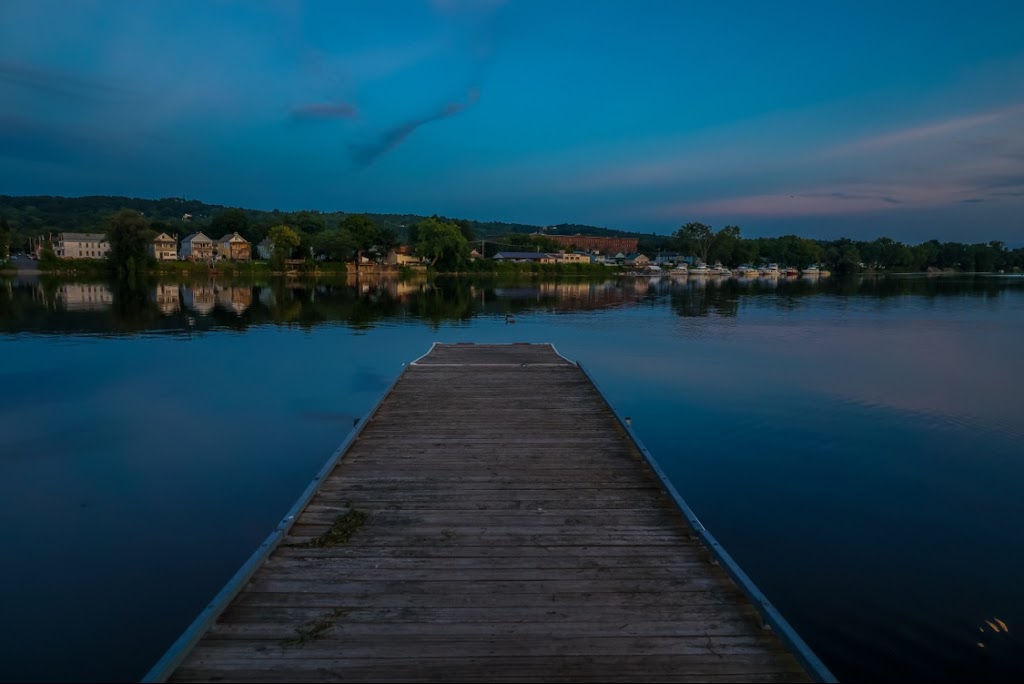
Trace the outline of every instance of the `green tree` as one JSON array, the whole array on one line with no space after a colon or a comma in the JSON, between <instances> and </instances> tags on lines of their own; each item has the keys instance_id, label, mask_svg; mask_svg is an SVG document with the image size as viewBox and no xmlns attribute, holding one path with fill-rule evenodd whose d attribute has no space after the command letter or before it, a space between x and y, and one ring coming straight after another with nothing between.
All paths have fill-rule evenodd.
<instances>
[{"instance_id":1,"label":"green tree","mask_svg":"<svg viewBox=\"0 0 1024 684\"><path fill-rule=\"evenodd\" d=\"M380 229L378 235L378 246L384 254L397 247L401 244L396 231L390 227L385 227Z\"/></svg>"},{"instance_id":2,"label":"green tree","mask_svg":"<svg viewBox=\"0 0 1024 684\"><path fill-rule=\"evenodd\" d=\"M301 240L299 234L289 226L285 225L278 225L271 228L268 232L268 239L272 242L271 261L272 267L277 270L283 270L285 260L290 258L295 249L299 246Z\"/></svg>"},{"instance_id":3,"label":"green tree","mask_svg":"<svg viewBox=\"0 0 1024 684\"><path fill-rule=\"evenodd\" d=\"M326 223L323 217L319 212L305 211L300 211L291 215L289 219L289 224L297 231L309 235L313 235L322 232L326 229Z\"/></svg>"},{"instance_id":4,"label":"green tree","mask_svg":"<svg viewBox=\"0 0 1024 684\"><path fill-rule=\"evenodd\" d=\"M107 257L109 267L116 280L136 284L143 278L148 258L148 248L154 236L148 219L135 210L125 208L112 216L107 221L106 231L107 240L110 247Z\"/></svg>"},{"instance_id":5,"label":"green tree","mask_svg":"<svg viewBox=\"0 0 1024 684\"><path fill-rule=\"evenodd\" d=\"M0 261L6 261L10 259L10 247L12 239L12 235L10 229L6 216L0 216Z\"/></svg>"},{"instance_id":6,"label":"green tree","mask_svg":"<svg viewBox=\"0 0 1024 684\"><path fill-rule=\"evenodd\" d=\"M354 214L346 217L340 224L340 229L348 233L356 258L356 267L358 272L363 253L376 245L379 237L377 226L369 217L363 214Z\"/></svg>"},{"instance_id":7,"label":"green tree","mask_svg":"<svg viewBox=\"0 0 1024 684\"><path fill-rule=\"evenodd\" d=\"M354 252L350 232L339 229L333 229L309 237L309 242L317 256L321 255L331 261L344 261Z\"/></svg>"},{"instance_id":8,"label":"green tree","mask_svg":"<svg viewBox=\"0 0 1024 684\"><path fill-rule=\"evenodd\" d=\"M675 234L676 242L683 251L695 251L700 257L706 264L712 247L720 236L739 237L739 228L735 226L728 226L716 233L711 226L696 222L691 222L682 226Z\"/></svg>"},{"instance_id":9,"label":"green tree","mask_svg":"<svg viewBox=\"0 0 1024 684\"><path fill-rule=\"evenodd\" d=\"M740 235L741 229L737 226L732 225L724 227L719 231L708 252L708 257L714 261L721 262L725 264L729 264L734 250L737 244L741 239ZM706 260L705 263L711 263Z\"/></svg>"},{"instance_id":10,"label":"green tree","mask_svg":"<svg viewBox=\"0 0 1024 684\"><path fill-rule=\"evenodd\" d=\"M511 251L520 251L543 252L556 252L563 248L556 242L550 238L542 235L517 233L511 233L502 238L502 242L508 245Z\"/></svg>"},{"instance_id":11,"label":"green tree","mask_svg":"<svg viewBox=\"0 0 1024 684\"><path fill-rule=\"evenodd\" d=\"M419 254L430 261L431 265L441 270L456 270L465 264L469 253L468 242L457 225L449 222L443 222L430 218L419 223L417 227L417 233L419 240L417 247Z\"/></svg>"},{"instance_id":12,"label":"green tree","mask_svg":"<svg viewBox=\"0 0 1024 684\"><path fill-rule=\"evenodd\" d=\"M250 220L248 215L244 210L237 208L228 208L213 217L210 224L211 238L217 239L224 235L237 232L244 237L248 237L250 225Z\"/></svg>"},{"instance_id":13,"label":"green tree","mask_svg":"<svg viewBox=\"0 0 1024 684\"><path fill-rule=\"evenodd\" d=\"M833 268L837 274L846 275L858 273L861 268L862 257L854 242L846 237L833 242L825 252L825 262Z\"/></svg>"},{"instance_id":14,"label":"green tree","mask_svg":"<svg viewBox=\"0 0 1024 684\"><path fill-rule=\"evenodd\" d=\"M39 264L42 270L49 270L57 268L59 264L59 260L54 251L51 243L47 240L43 245L39 253Z\"/></svg>"}]
</instances>

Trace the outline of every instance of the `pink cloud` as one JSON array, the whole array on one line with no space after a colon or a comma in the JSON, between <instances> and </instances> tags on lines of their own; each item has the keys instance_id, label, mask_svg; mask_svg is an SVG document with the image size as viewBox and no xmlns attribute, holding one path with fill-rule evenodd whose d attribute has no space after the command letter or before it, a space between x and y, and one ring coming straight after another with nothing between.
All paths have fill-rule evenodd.
<instances>
[{"instance_id":1,"label":"pink cloud","mask_svg":"<svg viewBox=\"0 0 1024 684\"><path fill-rule=\"evenodd\" d=\"M830 188L820 188L790 193L771 193L741 196L700 201L668 203L639 210L650 218L676 218L683 215L788 217L809 216L835 216L876 211L937 206L962 200L970 194L970 187L951 184L924 184L920 185L901 185L853 186Z\"/></svg>"},{"instance_id":2,"label":"pink cloud","mask_svg":"<svg viewBox=\"0 0 1024 684\"><path fill-rule=\"evenodd\" d=\"M863 138L829 148L823 151L824 156L832 156L873 152L904 144L935 138L994 123L1024 113L1024 103L1004 108L905 128L878 135Z\"/></svg>"}]
</instances>

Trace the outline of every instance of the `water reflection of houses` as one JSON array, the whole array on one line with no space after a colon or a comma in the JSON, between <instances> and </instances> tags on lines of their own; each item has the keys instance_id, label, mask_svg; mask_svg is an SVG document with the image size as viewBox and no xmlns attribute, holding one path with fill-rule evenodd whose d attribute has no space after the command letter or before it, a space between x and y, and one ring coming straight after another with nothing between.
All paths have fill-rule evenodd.
<instances>
[{"instance_id":1,"label":"water reflection of houses","mask_svg":"<svg viewBox=\"0 0 1024 684\"><path fill-rule=\"evenodd\" d=\"M253 303L253 296L251 287L235 287L215 286L216 300L217 305L224 309L240 315L246 311Z\"/></svg>"},{"instance_id":2,"label":"water reflection of houses","mask_svg":"<svg viewBox=\"0 0 1024 684\"><path fill-rule=\"evenodd\" d=\"M110 288L103 284L81 284L70 283L60 285L56 292L56 299L62 303L64 309L68 311L103 310L110 308L113 298Z\"/></svg>"},{"instance_id":3,"label":"water reflection of houses","mask_svg":"<svg viewBox=\"0 0 1024 684\"><path fill-rule=\"evenodd\" d=\"M196 285L183 285L181 289L181 296L183 305L187 308L203 315L209 314L214 309L216 302L215 293L212 285L208 284L198 284Z\"/></svg>"},{"instance_id":4,"label":"water reflection of houses","mask_svg":"<svg viewBox=\"0 0 1024 684\"><path fill-rule=\"evenodd\" d=\"M558 310L584 310L605 308L622 304L626 302L624 289L615 281L606 281L542 282L535 285L503 288L495 288L494 293L496 299L528 300L552 302Z\"/></svg>"},{"instance_id":5,"label":"water reflection of houses","mask_svg":"<svg viewBox=\"0 0 1024 684\"><path fill-rule=\"evenodd\" d=\"M181 310L181 301L179 288L177 284L161 284L156 285L152 293L154 302L163 315L169 315Z\"/></svg>"}]
</instances>

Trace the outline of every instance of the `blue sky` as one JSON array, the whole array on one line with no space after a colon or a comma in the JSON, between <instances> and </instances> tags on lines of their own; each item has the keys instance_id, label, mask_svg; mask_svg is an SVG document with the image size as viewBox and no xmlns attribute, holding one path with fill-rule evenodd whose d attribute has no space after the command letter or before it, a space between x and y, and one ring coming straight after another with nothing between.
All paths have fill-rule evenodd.
<instances>
[{"instance_id":1,"label":"blue sky","mask_svg":"<svg viewBox=\"0 0 1024 684\"><path fill-rule=\"evenodd\" d=\"M231 0L104 1L2 0L0 12L0 194L119 194L148 197L185 196L215 203L263 208L419 213L543 224L574 222L664 234L693 219L716 225L739 224L747 236L795 233L812 237L839 237L1024 242L1024 2L764 2L692 3L679 1L395 0L386 3Z\"/></svg>"}]
</instances>

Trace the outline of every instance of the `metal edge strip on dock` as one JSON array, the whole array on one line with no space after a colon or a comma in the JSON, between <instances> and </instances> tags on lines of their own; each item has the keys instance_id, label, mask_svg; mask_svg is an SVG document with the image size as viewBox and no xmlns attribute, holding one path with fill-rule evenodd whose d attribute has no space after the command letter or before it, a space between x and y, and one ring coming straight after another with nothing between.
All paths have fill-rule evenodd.
<instances>
[{"instance_id":1,"label":"metal edge strip on dock","mask_svg":"<svg viewBox=\"0 0 1024 684\"><path fill-rule=\"evenodd\" d=\"M567 358L551 345L556 354L579 368L597 391L603 401L650 466L664 488L700 539L754 605L765 622L791 650L798 661L814 679L820 682L831 683L838 681L828 668L817 656L801 637L711 533L704 526L674 486L630 425L612 406L592 375L580 363Z\"/></svg>"},{"instance_id":2,"label":"metal edge strip on dock","mask_svg":"<svg viewBox=\"0 0 1024 684\"><path fill-rule=\"evenodd\" d=\"M436 341L427 352L409 364L403 364L402 370L371 409L332 454L282 520L188 627L140 681L145 682L165 682L184 660L195 645L212 626L288 533L303 510L320 488L322 484L391 393L408 368L429 354L436 345Z\"/></svg>"}]
</instances>

